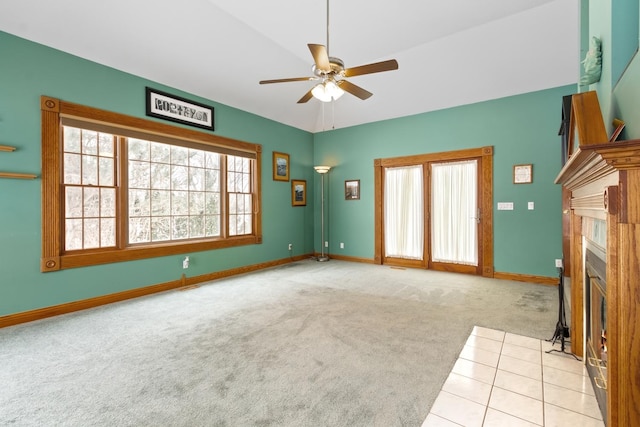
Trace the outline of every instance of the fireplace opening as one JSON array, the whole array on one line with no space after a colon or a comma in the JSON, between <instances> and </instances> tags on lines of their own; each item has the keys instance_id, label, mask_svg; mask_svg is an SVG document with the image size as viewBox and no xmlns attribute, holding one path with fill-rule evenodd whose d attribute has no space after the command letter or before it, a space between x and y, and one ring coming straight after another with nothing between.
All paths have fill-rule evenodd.
<instances>
[{"instance_id":1,"label":"fireplace opening","mask_svg":"<svg viewBox=\"0 0 640 427\"><path fill-rule=\"evenodd\" d=\"M606 274L606 262L603 254L599 254L597 250L587 248L585 260L585 311L587 370L589 374L603 419L607 419L607 371L608 349L607 345Z\"/></svg>"}]
</instances>

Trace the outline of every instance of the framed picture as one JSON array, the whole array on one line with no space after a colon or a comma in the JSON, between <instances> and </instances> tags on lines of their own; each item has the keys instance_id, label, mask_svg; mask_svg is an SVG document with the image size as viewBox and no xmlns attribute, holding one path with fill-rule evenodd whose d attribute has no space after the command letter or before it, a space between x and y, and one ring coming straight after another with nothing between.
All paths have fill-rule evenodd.
<instances>
[{"instance_id":1,"label":"framed picture","mask_svg":"<svg viewBox=\"0 0 640 427\"><path fill-rule=\"evenodd\" d=\"M625 122L619 119L614 119L612 124L616 127L611 136L609 142L615 142L625 127Z\"/></svg>"},{"instance_id":2,"label":"framed picture","mask_svg":"<svg viewBox=\"0 0 640 427\"><path fill-rule=\"evenodd\" d=\"M359 191L360 184L360 180L345 180L345 200L356 200L360 199L360 189Z\"/></svg>"},{"instance_id":3,"label":"framed picture","mask_svg":"<svg viewBox=\"0 0 640 427\"><path fill-rule=\"evenodd\" d=\"M146 86L146 115L174 122L185 124L212 131L214 130L214 108L209 106L150 88Z\"/></svg>"},{"instance_id":4,"label":"framed picture","mask_svg":"<svg viewBox=\"0 0 640 427\"><path fill-rule=\"evenodd\" d=\"M289 160L289 155L284 153L277 152L273 152L273 180L280 181L289 181L289 173L290 169Z\"/></svg>"},{"instance_id":5,"label":"framed picture","mask_svg":"<svg viewBox=\"0 0 640 427\"><path fill-rule=\"evenodd\" d=\"M533 177L532 164L523 164L519 165L513 165L513 184L527 184L532 183Z\"/></svg>"},{"instance_id":6,"label":"framed picture","mask_svg":"<svg viewBox=\"0 0 640 427\"><path fill-rule=\"evenodd\" d=\"M306 197L307 193L306 184L306 180L291 180L292 206L306 206Z\"/></svg>"}]
</instances>

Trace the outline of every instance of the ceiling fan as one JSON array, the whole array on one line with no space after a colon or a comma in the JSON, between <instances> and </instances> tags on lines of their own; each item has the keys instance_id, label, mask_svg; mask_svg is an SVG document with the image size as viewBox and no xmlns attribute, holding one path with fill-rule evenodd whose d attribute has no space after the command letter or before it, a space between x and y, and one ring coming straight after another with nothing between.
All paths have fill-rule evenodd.
<instances>
[{"instance_id":1,"label":"ceiling fan","mask_svg":"<svg viewBox=\"0 0 640 427\"><path fill-rule=\"evenodd\" d=\"M314 59L312 70L314 76L306 77L299 77L260 81L259 84L266 84L303 81L321 81L299 99L297 103L305 103L314 97L324 102L328 102L338 99L345 91L363 100L367 99L374 94L350 82L346 78L398 69L398 62L394 59L349 68L345 68L344 63L341 59L329 56L329 0L327 0L327 46L316 44L307 44Z\"/></svg>"}]
</instances>

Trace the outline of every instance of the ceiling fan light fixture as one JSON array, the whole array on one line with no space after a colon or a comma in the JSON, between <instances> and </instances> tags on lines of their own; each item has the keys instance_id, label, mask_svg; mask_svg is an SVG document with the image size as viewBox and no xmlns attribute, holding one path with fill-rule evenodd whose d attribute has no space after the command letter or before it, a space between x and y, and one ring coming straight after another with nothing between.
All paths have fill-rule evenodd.
<instances>
[{"instance_id":1,"label":"ceiling fan light fixture","mask_svg":"<svg viewBox=\"0 0 640 427\"><path fill-rule=\"evenodd\" d=\"M331 97L335 100L339 99L345 92L337 85L335 81L331 80L328 80L325 84L326 91L330 93Z\"/></svg>"},{"instance_id":2,"label":"ceiling fan light fixture","mask_svg":"<svg viewBox=\"0 0 640 427\"><path fill-rule=\"evenodd\" d=\"M320 83L313 88L311 92L314 97L319 100L323 102L330 102L338 99L344 94L344 90L343 90L332 80L328 79L321 83Z\"/></svg>"},{"instance_id":3,"label":"ceiling fan light fixture","mask_svg":"<svg viewBox=\"0 0 640 427\"><path fill-rule=\"evenodd\" d=\"M326 103L339 99L346 91L362 100L366 100L374 94L350 82L347 78L399 69L396 59L372 63L349 68L345 68L344 62L340 58L329 56L329 0L326 0L327 6L327 42L326 46L318 44L307 44L314 61L312 71L315 77L304 78L300 77L270 80L263 80L258 83L262 84L318 80L323 80L304 94L296 103L300 104L305 103L314 98Z\"/></svg>"}]
</instances>

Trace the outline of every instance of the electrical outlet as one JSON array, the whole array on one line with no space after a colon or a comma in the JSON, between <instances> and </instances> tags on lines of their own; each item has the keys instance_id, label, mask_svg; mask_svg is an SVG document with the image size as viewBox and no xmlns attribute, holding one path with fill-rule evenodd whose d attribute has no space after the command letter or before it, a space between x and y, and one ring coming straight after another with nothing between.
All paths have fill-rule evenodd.
<instances>
[{"instance_id":1,"label":"electrical outlet","mask_svg":"<svg viewBox=\"0 0 640 427\"><path fill-rule=\"evenodd\" d=\"M555 267L558 268L562 268L563 266L563 260L561 259L555 259Z\"/></svg>"},{"instance_id":2,"label":"electrical outlet","mask_svg":"<svg viewBox=\"0 0 640 427\"><path fill-rule=\"evenodd\" d=\"M183 261L183 269L188 269L189 267L189 263L190 261L188 256L186 256Z\"/></svg>"},{"instance_id":3,"label":"electrical outlet","mask_svg":"<svg viewBox=\"0 0 640 427\"><path fill-rule=\"evenodd\" d=\"M342 241L340 244L340 248L343 249L344 249L344 244Z\"/></svg>"},{"instance_id":4,"label":"electrical outlet","mask_svg":"<svg viewBox=\"0 0 640 427\"><path fill-rule=\"evenodd\" d=\"M329 244L328 241L325 241L324 244L324 246L328 248Z\"/></svg>"},{"instance_id":5,"label":"electrical outlet","mask_svg":"<svg viewBox=\"0 0 640 427\"><path fill-rule=\"evenodd\" d=\"M528 202L528 210L534 210L534 202L532 201L530 202Z\"/></svg>"},{"instance_id":6,"label":"electrical outlet","mask_svg":"<svg viewBox=\"0 0 640 427\"><path fill-rule=\"evenodd\" d=\"M291 251L293 246L292 243L289 243L288 246L288 250Z\"/></svg>"}]
</instances>

